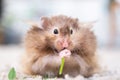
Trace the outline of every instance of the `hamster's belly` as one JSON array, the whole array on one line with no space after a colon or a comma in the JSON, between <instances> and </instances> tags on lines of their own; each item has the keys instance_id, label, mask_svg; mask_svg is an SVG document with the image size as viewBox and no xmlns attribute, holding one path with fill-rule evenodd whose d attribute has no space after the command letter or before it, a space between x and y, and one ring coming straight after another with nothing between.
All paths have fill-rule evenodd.
<instances>
[{"instance_id":1,"label":"hamster's belly","mask_svg":"<svg viewBox=\"0 0 120 80\"><path fill-rule=\"evenodd\" d=\"M80 67L78 63L76 62L72 62L66 61L63 68L63 72L62 75L65 76L63 75L67 74L71 76L74 77L80 74ZM55 66L53 62L52 64L48 63L50 64L46 64L46 66L44 66L44 68L40 71L40 75L45 76L51 77L60 76L58 74L59 72L60 64L58 65L55 64Z\"/></svg>"}]
</instances>

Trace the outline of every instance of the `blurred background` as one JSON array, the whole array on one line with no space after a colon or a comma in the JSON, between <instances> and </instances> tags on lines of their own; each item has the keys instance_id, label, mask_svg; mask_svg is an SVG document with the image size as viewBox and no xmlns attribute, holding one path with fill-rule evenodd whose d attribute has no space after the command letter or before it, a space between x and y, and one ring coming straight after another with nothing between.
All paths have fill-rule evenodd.
<instances>
[{"instance_id":1,"label":"blurred background","mask_svg":"<svg viewBox=\"0 0 120 80\"><path fill-rule=\"evenodd\" d=\"M24 0L0 0L0 45L11 45L17 44L17 45L21 44L23 36L24 36L26 32L30 27L25 21L30 20L28 21L40 20L41 15L42 16L51 16L55 15L64 14L72 17L79 18L80 21L83 22L97 21L94 26L93 29L97 37L98 45L98 47L109 47L116 48L120 47L120 22L119 24L120 18L120 0L30 0L32 1Z\"/></svg>"},{"instance_id":2,"label":"blurred background","mask_svg":"<svg viewBox=\"0 0 120 80\"><path fill-rule=\"evenodd\" d=\"M30 27L29 25L25 23L25 21L30 20L30 21L39 20L41 16L50 16L62 14L73 17L78 18L79 18L79 21L83 22L98 21L94 24L93 31L94 31L97 38L98 44L98 49L103 52L100 53L120 53L120 10L120 0L0 0L0 53L3 53L3 54L8 53L18 53L24 47L21 47L22 41L25 35L25 34ZM1 57L2 54L0 54Z\"/></svg>"}]
</instances>

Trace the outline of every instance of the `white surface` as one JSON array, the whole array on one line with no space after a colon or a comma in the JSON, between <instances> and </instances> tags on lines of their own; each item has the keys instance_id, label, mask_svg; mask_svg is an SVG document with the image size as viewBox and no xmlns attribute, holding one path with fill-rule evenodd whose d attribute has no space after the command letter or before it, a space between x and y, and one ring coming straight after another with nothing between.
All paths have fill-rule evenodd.
<instances>
[{"instance_id":1,"label":"white surface","mask_svg":"<svg viewBox=\"0 0 120 80\"><path fill-rule=\"evenodd\" d=\"M80 80L78 79L85 80L120 80L120 50L114 50L104 49L100 49L102 50L97 50L99 62L101 66L105 69L105 71L99 74L95 74L94 76L87 79L82 76L78 76L75 78L74 79L69 77L69 76L64 77L67 79L65 80ZM14 67L17 68L18 62L20 58L20 56L23 52L24 54L24 49L22 47L16 46L3 46L1 47L0 48L0 67L1 65L0 71L0 80L3 79L1 80L5 80L7 79L6 77L9 71L10 67ZM39 76L35 77L30 79L31 78L24 79L27 80L38 80L42 78ZM23 76L23 74L17 73L17 75L20 79L21 76ZM2 79L1 77L2 75ZM19 78L18 80L20 80Z\"/></svg>"}]
</instances>

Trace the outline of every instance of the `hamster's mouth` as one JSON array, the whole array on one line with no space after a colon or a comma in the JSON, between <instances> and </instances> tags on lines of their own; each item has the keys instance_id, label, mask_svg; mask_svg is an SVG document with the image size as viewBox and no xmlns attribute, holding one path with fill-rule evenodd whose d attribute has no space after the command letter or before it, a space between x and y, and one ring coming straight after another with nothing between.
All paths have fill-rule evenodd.
<instances>
[{"instance_id":1,"label":"hamster's mouth","mask_svg":"<svg viewBox=\"0 0 120 80\"><path fill-rule=\"evenodd\" d=\"M67 48L64 48L60 50L59 50L55 48L54 47L54 51L57 53L58 53L66 49Z\"/></svg>"},{"instance_id":2,"label":"hamster's mouth","mask_svg":"<svg viewBox=\"0 0 120 80\"><path fill-rule=\"evenodd\" d=\"M66 57L70 57L71 53L71 51L65 48L61 49L58 53L58 50L55 50L60 58Z\"/></svg>"}]
</instances>

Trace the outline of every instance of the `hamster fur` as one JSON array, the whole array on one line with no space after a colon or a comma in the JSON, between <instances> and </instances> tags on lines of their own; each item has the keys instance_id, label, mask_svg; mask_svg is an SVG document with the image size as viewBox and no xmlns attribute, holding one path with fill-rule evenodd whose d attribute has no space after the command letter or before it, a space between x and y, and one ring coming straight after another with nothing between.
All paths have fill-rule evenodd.
<instances>
[{"instance_id":1,"label":"hamster fur","mask_svg":"<svg viewBox=\"0 0 120 80\"><path fill-rule=\"evenodd\" d=\"M59 56L59 52L62 50L67 49L71 51L71 55L69 58L65 58L65 63L63 71L63 77L66 73L67 74L73 77L74 77L78 75L83 75L84 77L88 77L92 75L98 71L98 63L96 57L96 53L95 55L97 45L96 42L96 38L94 34L90 29L91 28L84 27L78 20L78 19L73 18L62 15L57 15L59 16L47 17L42 17L41 20L41 27L40 27L36 25L32 26L32 27L27 33L25 39L25 53L21 59L21 63L23 72L27 74L33 75L37 75L53 77L58 76L60 64L61 64L61 60ZM89 24L88 27L90 26Z\"/></svg>"}]
</instances>

